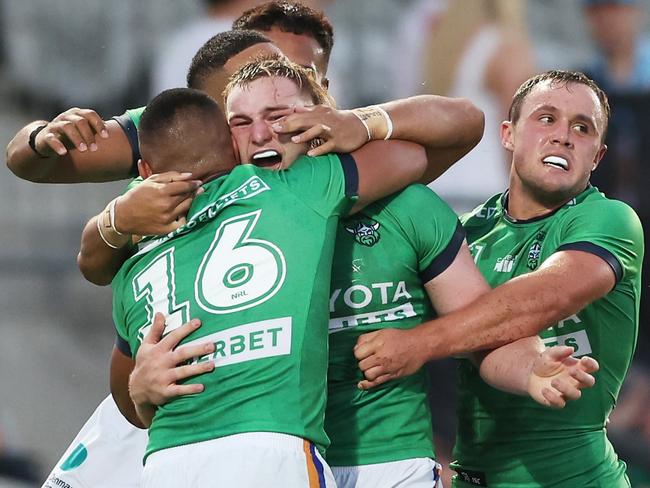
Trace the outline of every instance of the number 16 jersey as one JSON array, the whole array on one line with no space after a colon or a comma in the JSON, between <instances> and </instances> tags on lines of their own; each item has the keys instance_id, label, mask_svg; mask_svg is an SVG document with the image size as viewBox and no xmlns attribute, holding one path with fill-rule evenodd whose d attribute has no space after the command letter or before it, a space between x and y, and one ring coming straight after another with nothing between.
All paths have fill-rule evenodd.
<instances>
[{"instance_id":1,"label":"number 16 jersey","mask_svg":"<svg viewBox=\"0 0 650 488\"><path fill-rule=\"evenodd\" d=\"M215 371L187 381L204 383L206 390L199 395L181 396L158 408L151 427L146 455L158 450L239 433L259 431L285 433L308 439L323 450L329 442L323 428L326 389L328 300L334 239L339 215L345 215L355 199L357 187L356 165L350 155L330 155L317 158L302 157L289 170L275 173L246 164L205 185L205 192L194 200L185 225L169 235L143 241L138 252L124 264L114 281L114 320L124 351L134 356L157 311L166 314L166 334L192 318L200 318L203 326L186 338L184 344L214 343L215 351L192 361L215 361Z\"/></svg>"}]
</instances>

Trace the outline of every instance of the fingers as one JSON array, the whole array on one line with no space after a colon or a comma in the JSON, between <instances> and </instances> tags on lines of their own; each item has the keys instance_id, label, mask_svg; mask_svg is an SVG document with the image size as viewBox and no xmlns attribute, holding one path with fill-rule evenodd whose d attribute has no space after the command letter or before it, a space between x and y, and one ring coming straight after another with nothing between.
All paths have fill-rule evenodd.
<instances>
[{"instance_id":1,"label":"fingers","mask_svg":"<svg viewBox=\"0 0 650 488\"><path fill-rule=\"evenodd\" d=\"M599 371L599 363L595 359L588 356L585 356L580 359L579 363L581 368L588 373L593 373Z\"/></svg>"},{"instance_id":2,"label":"fingers","mask_svg":"<svg viewBox=\"0 0 650 488\"><path fill-rule=\"evenodd\" d=\"M319 156L333 152L335 152L335 148L336 146L333 140L329 140L318 146L308 151L306 155L313 157Z\"/></svg>"},{"instance_id":3,"label":"fingers","mask_svg":"<svg viewBox=\"0 0 650 488\"><path fill-rule=\"evenodd\" d=\"M581 392L579 388L574 381L571 381L566 378L556 378L551 383L552 389L555 389L564 399L571 400L578 400L581 396Z\"/></svg>"},{"instance_id":4,"label":"fingers","mask_svg":"<svg viewBox=\"0 0 650 488\"><path fill-rule=\"evenodd\" d=\"M374 348L372 344L373 339L376 337L378 331L373 332L360 335L355 346L353 350L356 359L360 361L369 356L374 352Z\"/></svg>"},{"instance_id":5,"label":"fingers","mask_svg":"<svg viewBox=\"0 0 650 488\"><path fill-rule=\"evenodd\" d=\"M165 326L165 318L163 314L159 312L155 314L153 323L150 329L143 339L143 344L157 344L161 339L164 332Z\"/></svg>"},{"instance_id":6,"label":"fingers","mask_svg":"<svg viewBox=\"0 0 650 488\"><path fill-rule=\"evenodd\" d=\"M571 346L555 346L553 347L547 348L544 352L550 360L556 361L560 362L568 358L573 354L574 350Z\"/></svg>"},{"instance_id":7,"label":"fingers","mask_svg":"<svg viewBox=\"0 0 650 488\"><path fill-rule=\"evenodd\" d=\"M175 329L168 334L161 340L159 344L166 349L171 350L175 348L181 341L201 326L201 321L197 319L193 319L186 323Z\"/></svg>"},{"instance_id":8,"label":"fingers","mask_svg":"<svg viewBox=\"0 0 650 488\"><path fill-rule=\"evenodd\" d=\"M570 371L570 375L577 383L577 388L589 388L594 386L595 382L595 378L587 372L579 369L574 369Z\"/></svg>"},{"instance_id":9,"label":"fingers","mask_svg":"<svg viewBox=\"0 0 650 488\"><path fill-rule=\"evenodd\" d=\"M42 132L38 134L36 139L35 144L39 152L43 153L42 145L39 142L39 137L42 137L44 142L46 146L50 148L54 151L61 156L65 155L69 151L65 145L59 138L56 134L50 132L46 133L44 129Z\"/></svg>"},{"instance_id":10,"label":"fingers","mask_svg":"<svg viewBox=\"0 0 650 488\"><path fill-rule=\"evenodd\" d=\"M169 400L174 397L195 394L200 393L204 391L204 385L191 383L182 385L173 384L169 386L166 394L167 400Z\"/></svg>"},{"instance_id":11,"label":"fingers","mask_svg":"<svg viewBox=\"0 0 650 488\"><path fill-rule=\"evenodd\" d=\"M317 124L302 132L291 137L291 141L295 143L305 143L310 141L316 138L329 139L331 135L331 127L324 124Z\"/></svg>"},{"instance_id":12,"label":"fingers","mask_svg":"<svg viewBox=\"0 0 650 488\"><path fill-rule=\"evenodd\" d=\"M390 374L380 365L376 365L365 369L360 368L363 373L364 373L365 379L371 381L375 381L381 377L385 376Z\"/></svg>"},{"instance_id":13,"label":"fingers","mask_svg":"<svg viewBox=\"0 0 650 488\"><path fill-rule=\"evenodd\" d=\"M195 364L181 366L174 368L173 372L174 376L174 383L178 382L191 377L207 373L213 371L215 367L215 363L212 361L206 361Z\"/></svg>"},{"instance_id":14,"label":"fingers","mask_svg":"<svg viewBox=\"0 0 650 488\"><path fill-rule=\"evenodd\" d=\"M378 386L389 381L393 378L394 375L386 374L378 377L374 380L363 380L358 383L357 387L362 390L367 390Z\"/></svg>"},{"instance_id":15,"label":"fingers","mask_svg":"<svg viewBox=\"0 0 650 488\"><path fill-rule=\"evenodd\" d=\"M174 352L174 358L173 360L174 364L181 364L186 362L191 359L203 356L214 352L215 346L213 342L205 343L179 347ZM205 361L199 364L205 365ZM214 364L211 361L210 364Z\"/></svg>"},{"instance_id":16,"label":"fingers","mask_svg":"<svg viewBox=\"0 0 650 488\"><path fill-rule=\"evenodd\" d=\"M281 119L274 122L271 127L277 134L286 134L296 132L303 132L321 123L322 119L318 115L314 114L313 110L309 110L301 113L297 112L286 116Z\"/></svg>"},{"instance_id":17,"label":"fingers","mask_svg":"<svg viewBox=\"0 0 650 488\"><path fill-rule=\"evenodd\" d=\"M542 394L545 401L548 402L546 405L554 408L563 408L566 404L566 402L558 391L552 388L542 388Z\"/></svg>"}]
</instances>

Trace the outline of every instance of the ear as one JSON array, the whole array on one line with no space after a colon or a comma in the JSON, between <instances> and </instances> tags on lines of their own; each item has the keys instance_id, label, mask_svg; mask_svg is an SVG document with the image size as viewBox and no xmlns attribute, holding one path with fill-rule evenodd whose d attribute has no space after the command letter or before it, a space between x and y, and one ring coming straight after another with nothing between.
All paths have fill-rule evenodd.
<instances>
[{"instance_id":1,"label":"ear","mask_svg":"<svg viewBox=\"0 0 650 488\"><path fill-rule=\"evenodd\" d=\"M591 171L593 172L598 166L600 162L604 156L607 150L607 145L603 144L600 148L595 157Z\"/></svg>"},{"instance_id":2,"label":"ear","mask_svg":"<svg viewBox=\"0 0 650 488\"><path fill-rule=\"evenodd\" d=\"M146 161L142 159L141 158L138 162L138 170L139 174L143 179L147 179L149 177L153 174L150 164Z\"/></svg>"},{"instance_id":3,"label":"ear","mask_svg":"<svg viewBox=\"0 0 650 488\"><path fill-rule=\"evenodd\" d=\"M237 143L235 137L234 137L231 132L231 138L233 149L235 160L237 164L241 164L240 157L240 156Z\"/></svg>"},{"instance_id":4,"label":"ear","mask_svg":"<svg viewBox=\"0 0 650 488\"><path fill-rule=\"evenodd\" d=\"M504 148L510 152L514 151L514 124L510 121L503 121L501 124L500 129L501 143Z\"/></svg>"},{"instance_id":5,"label":"ear","mask_svg":"<svg viewBox=\"0 0 650 488\"><path fill-rule=\"evenodd\" d=\"M323 77L321 80L321 86L326 89L324 90L329 90L330 86L330 81L327 77Z\"/></svg>"}]
</instances>

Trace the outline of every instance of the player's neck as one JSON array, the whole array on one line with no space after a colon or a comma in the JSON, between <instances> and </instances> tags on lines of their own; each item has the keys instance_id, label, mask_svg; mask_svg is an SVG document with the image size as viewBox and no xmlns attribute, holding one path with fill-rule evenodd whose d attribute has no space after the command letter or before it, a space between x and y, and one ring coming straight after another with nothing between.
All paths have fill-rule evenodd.
<instances>
[{"instance_id":1,"label":"player's neck","mask_svg":"<svg viewBox=\"0 0 650 488\"><path fill-rule=\"evenodd\" d=\"M507 208L507 213L512 219L524 221L544 216L551 213L569 201L571 199L565 199L553 201L540 198L535 196L518 185L511 185L508 193Z\"/></svg>"}]
</instances>

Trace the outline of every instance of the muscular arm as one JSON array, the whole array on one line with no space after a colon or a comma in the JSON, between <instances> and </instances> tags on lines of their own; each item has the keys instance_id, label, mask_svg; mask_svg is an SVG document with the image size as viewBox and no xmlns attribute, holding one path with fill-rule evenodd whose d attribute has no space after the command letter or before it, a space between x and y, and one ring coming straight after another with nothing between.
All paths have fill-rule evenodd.
<instances>
[{"instance_id":1,"label":"muscular arm","mask_svg":"<svg viewBox=\"0 0 650 488\"><path fill-rule=\"evenodd\" d=\"M359 384L360 388L369 388L394 378L415 373L431 357L425 352L429 350L427 343L437 342L440 332L436 324L490 295L490 289L475 265L466 244L463 243L455 259L445 271L424 285L432 304L442 318L408 330L387 329L360 336L354 355L360 360L359 365L367 378ZM478 366L482 378L494 387L512 393L530 396L538 402L548 406L562 407L567 399L579 399L581 388L592 386L594 379L588 374L599 369L597 364L592 358L575 359L570 357L572 348L556 347L545 350L538 336L525 338L490 351L481 351L471 354L471 358Z\"/></svg>"},{"instance_id":2,"label":"muscular arm","mask_svg":"<svg viewBox=\"0 0 650 488\"><path fill-rule=\"evenodd\" d=\"M130 357L126 355L114 346L111 357L110 372L110 389L115 402L123 416L133 425L140 428L146 428L147 425L139 418L134 404L129 395L129 377L135 366L135 361Z\"/></svg>"},{"instance_id":3,"label":"muscular arm","mask_svg":"<svg viewBox=\"0 0 650 488\"><path fill-rule=\"evenodd\" d=\"M574 250L557 252L552 256L536 271L517 277L481 296L468 305L432 321L426 322L411 331L409 342L412 346L411 354L421 362L487 349L493 349L519 339L536 335L545 328L579 311L588 304L601 297L611 290L615 283L614 272L604 260L590 253ZM370 350L377 347L369 344L358 352L363 358L371 356ZM382 364L390 369L385 360L378 358L376 366Z\"/></svg>"},{"instance_id":4,"label":"muscular arm","mask_svg":"<svg viewBox=\"0 0 650 488\"><path fill-rule=\"evenodd\" d=\"M466 99L458 99L429 95L423 95L394 101L380 105L390 116L393 126L392 139L413 142L425 147L427 165L417 181L424 183L428 183L434 180L478 143L482 137L484 126L484 117L482 112ZM299 133L295 142L307 142L317 137L325 141L322 145L309 151L309 155L315 156L333 152L351 152L357 150L368 141L368 132L352 110L338 110L324 105L301 109L273 125L274 130L279 133ZM385 126L383 131L379 131L379 136L385 135Z\"/></svg>"},{"instance_id":5,"label":"muscular arm","mask_svg":"<svg viewBox=\"0 0 650 488\"><path fill-rule=\"evenodd\" d=\"M82 109L70 109L49 122L42 120L32 122L21 129L8 144L6 152L6 162L8 167L16 176L33 182L50 183L104 182L127 178L131 175L133 167L133 156L131 147L127 137L120 125L114 120L104 122L94 111ZM47 123L46 128L39 132L35 140L35 146L40 155L36 154L28 144L31 132L36 128Z\"/></svg>"},{"instance_id":6,"label":"muscular arm","mask_svg":"<svg viewBox=\"0 0 650 488\"><path fill-rule=\"evenodd\" d=\"M434 180L472 149L482 138L484 127L484 113L466 99L444 97L432 95L422 95L379 105L386 110L392 119L394 128L392 138L406 140L425 146L428 164L426 170L419 182L427 184Z\"/></svg>"},{"instance_id":7,"label":"muscular arm","mask_svg":"<svg viewBox=\"0 0 650 488\"><path fill-rule=\"evenodd\" d=\"M469 305L454 313L428 323L421 328L422 334L428 334L428 328L436 331L424 347L426 358L435 359L500 346L518 339L535 335L544 329L584 308L588 304L602 297L615 286L615 276L613 270L602 258L588 252L569 250L557 252L545 261L538 270L515 278L489 292Z\"/></svg>"},{"instance_id":8,"label":"muscular arm","mask_svg":"<svg viewBox=\"0 0 650 488\"><path fill-rule=\"evenodd\" d=\"M132 251L126 245L130 239L130 234L142 236L147 235L160 235L173 231L185 222L184 217L188 210L195 195L201 191L200 181L191 179L191 173L180 173L172 171L151 176L118 198L115 208L115 227L126 236L117 238L119 249L113 249L101 240L96 223L98 216L91 218L82 231L80 250L77 257L77 263L82 273L87 280L98 285L109 284L125 260L130 256Z\"/></svg>"}]
</instances>

